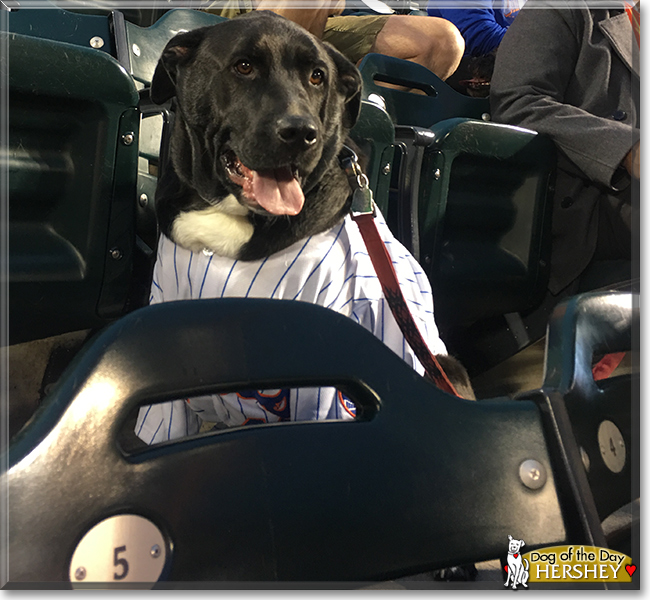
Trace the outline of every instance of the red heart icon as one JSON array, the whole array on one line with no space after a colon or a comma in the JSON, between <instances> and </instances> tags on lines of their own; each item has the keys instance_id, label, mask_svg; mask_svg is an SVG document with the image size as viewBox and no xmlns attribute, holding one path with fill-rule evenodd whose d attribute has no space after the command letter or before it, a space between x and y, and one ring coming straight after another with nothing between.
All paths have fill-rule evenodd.
<instances>
[{"instance_id":1,"label":"red heart icon","mask_svg":"<svg viewBox=\"0 0 650 600\"><path fill-rule=\"evenodd\" d=\"M514 558L516 558L520 555L518 553L516 554L514 554Z\"/></svg>"},{"instance_id":2,"label":"red heart icon","mask_svg":"<svg viewBox=\"0 0 650 600\"><path fill-rule=\"evenodd\" d=\"M631 577L636 570L637 567L635 565L631 564L632 565L626 565L625 568L629 575Z\"/></svg>"}]
</instances>

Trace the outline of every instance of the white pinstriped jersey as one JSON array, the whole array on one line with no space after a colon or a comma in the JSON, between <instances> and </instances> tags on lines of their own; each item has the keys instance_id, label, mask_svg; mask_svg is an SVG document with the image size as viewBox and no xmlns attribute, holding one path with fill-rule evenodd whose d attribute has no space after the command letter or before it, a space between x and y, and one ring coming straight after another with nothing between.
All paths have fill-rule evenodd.
<instances>
[{"instance_id":1,"label":"white pinstriped jersey","mask_svg":"<svg viewBox=\"0 0 650 600\"><path fill-rule=\"evenodd\" d=\"M325 306L351 318L371 332L421 374L424 370L406 342L389 309L357 225L347 215L344 220L328 231L305 239L265 259L247 262L185 250L164 236L160 240L151 291L150 303L203 298L235 297L291 299ZM136 426L136 435L150 444L195 434L204 420L226 426L293 420L352 419L355 406L333 388L302 388L297 390L243 391L237 394L214 395L141 407ZM375 222L394 264L403 294L424 338L434 354L447 354L434 320L432 292L428 279L415 259L393 236L379 211Z\"/></svg>"}]
</instances>

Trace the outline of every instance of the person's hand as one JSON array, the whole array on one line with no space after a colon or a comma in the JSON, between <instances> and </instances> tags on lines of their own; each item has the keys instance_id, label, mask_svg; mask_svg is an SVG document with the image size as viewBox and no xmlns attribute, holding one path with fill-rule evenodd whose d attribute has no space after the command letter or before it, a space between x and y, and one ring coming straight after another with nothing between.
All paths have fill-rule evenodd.
<instances>
[{"instance_id":1,"label":"person's hand","mask_svg":"<svg viewBox=\"0 0 650 600\"><path fill-rule=\"evenodd\" d=\"M259 0L256 7L257 10L270 10L302 26L314 35L322 39L322 37L328 17L340 14L345 9L345 0L321 0L317 3L314 3L315 8L293 8L294 3L300 6L303 2L295 2L292 0Z\"/></svg>"},{"instance_id":2,"label":"person's hand","mask_svg":"<svg viewBox=\"0 0 650 600\"><path fill-rule=\"evenodd\" d=\"M631 176L637 179L640 179L640 141L635 144L635 145L625 157L623 161L623 165Z\"/></svg>"}]
</instances>

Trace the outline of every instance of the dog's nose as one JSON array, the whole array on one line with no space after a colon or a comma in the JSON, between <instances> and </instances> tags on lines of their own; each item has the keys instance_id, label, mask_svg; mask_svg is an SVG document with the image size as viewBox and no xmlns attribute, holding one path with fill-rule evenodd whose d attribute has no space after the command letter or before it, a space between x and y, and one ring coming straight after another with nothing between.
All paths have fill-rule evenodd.
<instances>
[{"instance_id":1,"label":"dog's nose","mask_svg":"<svg viewBox=\"0 0 650 600\"><path fill-rule=\"evenodd\" d=\"M307 147L312 145L317 141L318 133L317 128L312 119L306 117L296 116L289 116L278 120L277 127L277 132L278 136L284 143L289 145Z\"/></svg>"}]
</instances>

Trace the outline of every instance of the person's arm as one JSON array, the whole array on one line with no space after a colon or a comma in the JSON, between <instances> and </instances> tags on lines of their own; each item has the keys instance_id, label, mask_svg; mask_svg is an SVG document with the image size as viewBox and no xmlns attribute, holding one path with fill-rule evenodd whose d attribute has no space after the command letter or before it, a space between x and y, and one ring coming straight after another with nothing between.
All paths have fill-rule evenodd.
<instances>
[{"instance_id":1,"label":"person's arm","mask_svg":"<svg viewBox=\"0 0 650 600\"><path fill-rule=\"evenodd\" d=\"M314 8L294 8L295 5L304 6L304 2L289 0L258 0L256 10L268 10L280 15L302 26L317 37L322 38L326 22L329 16L341 14L345 7L345 0L320 0L318 4L314 3Z\"/></svg>"},{"instance_id":2,"label":"person's arm","mask_svg":"<svg viewBox=\"0 0 650 600\"><path fill-rule=\"evenodd\" d=\"M520 11L504 38L497 54L490 95L493 121L521 126L550 135L565 155L591 180L609 186L615 173L624 163L626 157L639 138L639 130L625 123L598 116L565 102L565 93L574 75L581 49L581 43L587 19L584 10L529 9Z\"/></svg>"}]
</instances>

